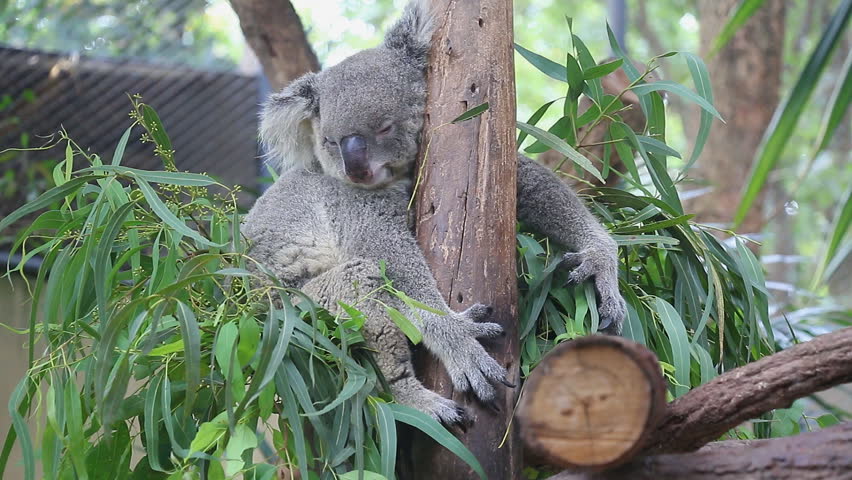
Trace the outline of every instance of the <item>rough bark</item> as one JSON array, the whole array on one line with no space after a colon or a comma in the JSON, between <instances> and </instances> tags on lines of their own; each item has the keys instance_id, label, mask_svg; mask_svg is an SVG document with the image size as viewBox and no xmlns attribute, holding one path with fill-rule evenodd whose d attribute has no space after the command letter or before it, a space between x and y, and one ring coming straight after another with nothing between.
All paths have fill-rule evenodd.
<instances>
[{"instance_id":1,"label":"rough bark","mask_svg":"<svg viewBox=\"0 0 852 480\"><path fill-rule=\"evenodd\" d=\"M785 0L767 0L739 30L725 47L709 60L708 67L716 107L727 123L714 125L693 176L708 183L714 190L695 199L689 209L696 212L698 221L728 225L739 203L744 182L748 179L754 155L778 102L783 60ZM702 54L706 59L715 38L739 1L735 0L702 0L698 2L701 31ZM757 200L739 230L745 233L758 233L762 228L763 194Z\"/></svg>"},{"instance_id":2,"label":"rough bark","mask_svg":"<svg viewBox=\"0 0 852 480\"><path fill-rule=\"evenodd\" d=\"M419 187L416 210L418 218L417 237L441 290L452 309L460 310L474 303L486 303L494 307L493 321L500 323L507 333L504 338L486 347L495 358L508 369L510 382L518 383L517 301L515 263L516 161L515 130L515 95L512 38L512 0L435 0L432 5L437 13L437 30L433 39L428 76L428 100L421 152L422 180ZM476 417L475 424L460 438L481 462L489 478L519 478L522 458L519 441L513 430L500 448L504 434L507 430L516 398L516 391L500 386L495 404L499 412L487 408L452 389L452 385L442 366L425 352L420 352L419 372L427 386L466 405ZM461 460L431 441L421 441L415 448L412 478L426 479L445 478L459 479L478 478ZM482 116L454 125L444 125L468 109L489 102L489 109Z\"/></svg>"},{"instance_id":3,"label":"rough bark","mask_svg":"<svg viewBox=\"0 0 852 480\"><path fill-rule=\"evenodd\" d=\"M609 469L629 460L644 447L666 408L665 394L666 386L656 356L644 346L622 338L596 335L560 344L543 359L526 382L516 419L528 457L564 468L593 469Z\"/></svg>"},{"instance_id":4,"label":"rough bark","mask_svg":"<svg viewBox=\"0 0 852 480\"><path fill-rule=\"evenodd\" d=\"M238 16L244 36L258 58L273 89L278 91L291 81L305 73L319 70L320 66L316 56L307 40L301 21L290 2L286 0L231 0L231 5Z\"/></svg>"},{"instance_id":5,"label":"rough bark","mask_svg":"<svg viewBox=\"0 0 852 480\"><path fill-rule=\"evenodd\" d=\"M596 473L584 473L564 472L554 476L551 480L712 480L724 479L749 480L755 479L794 480L825 479L843 480L852 479L852 423L846 423L832 427L790 437L744 442L736 441L711 443L696 452L684 454L668 454L643 458L611 471Z\"/></svg>"},{"instance_id":6,"label":"rough bark","mask_svg":"<svg viewBox=\"0 0 852 480\"><path fill-rule=\"evenodd\" d=\"M848 327L797 345L749 364L730 371L699 387L670 403L649 447L649 451L667 453L692 451L717 438L732 428L771 409L788 407L794 400L831 387L852 381L852 327Z\"/></svg>"}]
</instances>

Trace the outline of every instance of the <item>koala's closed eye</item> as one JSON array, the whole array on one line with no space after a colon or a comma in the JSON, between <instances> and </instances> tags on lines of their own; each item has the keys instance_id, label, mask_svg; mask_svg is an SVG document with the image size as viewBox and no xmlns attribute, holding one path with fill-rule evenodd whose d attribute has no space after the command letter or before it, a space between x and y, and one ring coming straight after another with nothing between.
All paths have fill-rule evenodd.
<instances>
[{"instance_id":1,"label":"koala's closed eye","mask_svg":"<svg viewBox=\"0 0 852 480\"><path fill-rule=\"evenodd\" d=\"M393 124L389 123L380 128L376 133L379 137L380 136L386 135L392 132L393 128Z\"/></svg>"}]
</instances>

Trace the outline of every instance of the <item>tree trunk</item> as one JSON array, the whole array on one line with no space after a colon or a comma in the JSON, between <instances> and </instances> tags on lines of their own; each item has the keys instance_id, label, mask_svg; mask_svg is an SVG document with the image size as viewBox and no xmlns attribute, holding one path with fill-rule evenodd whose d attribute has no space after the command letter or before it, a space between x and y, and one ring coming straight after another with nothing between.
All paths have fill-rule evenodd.
<instances>
[{"instance_id":1,"label":"tree trunk","mask_svg":"<svg viewBox=\"0 0 852 480\"><path fill-rule=\"evenodd\" d=\"M565 468L608 469L630 460L645 446L666 409L666 385L656 356L642 345L619 337L595 335L563 343L554 348L535 369L524 386L524 393L515 418L529 459Z\"/></svg>"},{"instance_id":2,"label":"tree trunk","mask_svg":"<svg viewBox=\"0 0 852 480\"><path fill-rule=\"evenodd\" d=\"M263 67L264 72L274 90L279 90L296 78L307 72L319 70L320 66L316 56L307 40L301 21L290 2L286 0L231 0L231 4L238 17L245 37Z\"/></svg>"},{"instance_id":3,"label":"tree trunk","mask_svg":"<svg viewBox=\"0 0 852 480\"><path fill-rule=\"evenodd\" d=\"M755 480L762 479L785 480L801 480L822 479L845 480L852 479L852 423L845 423L833 427L789 437L750 441L731 441L711 443L694 453L661 455L637 460L612 471L596 473L562 472L549 480Z\"/></svg>"},{"instance_id":4,"label":"tree trunk","mask_svg":"<svg viewBox=\"0 0 852 480\"><path fill-rule=\"evenodd\" d=\"M516 192L515 97L511 0L435 0L434 6L438 23L431 50L428 77L428 97L421 153L422 180L417 192L417 237L441 290L452 309L461 310L475 303L490 304L494 309L493 321L502 324L506 337L485 346L508 370L510 382L519 383L518 352L515 232L516 216ZM446 372L433 357L421 350L417 364L420 375L428 387L467 406L476 418L475 423L460 438L481 462L489 479L519 478L522 458L518 438L513 429L501 446L511 418L517 391L500 386L493 410L454 390ZM413 454L415 464L410 479L459 479L478 478L468 466L442 447L420 438ZM462 113L487 101L490 108L481 116L453 125L444 125Z\"/></svg>"},{"instance_id":5,"label":"tree trunk","mask_svg":"<svg viewBox=\"0 0 852 480\"><path fill-rule=\"evenodd\" d=\"M729 225L740 201L741 191L750 171L754 155L779 100L783 62L785 0L767 0L737 32L727 45L708 61L708 66L716 107L727 123L714 125L694 174L696 178L706 181L714 190L695 199L690 208L697 213L697 221ZM703 58L708 58L709 49L739 1L735 0L700 0L699 5L700 33ZM757 200L739 230L745 233L759 233L763 225L763 194Z\"/></svg>"}]
</instances>

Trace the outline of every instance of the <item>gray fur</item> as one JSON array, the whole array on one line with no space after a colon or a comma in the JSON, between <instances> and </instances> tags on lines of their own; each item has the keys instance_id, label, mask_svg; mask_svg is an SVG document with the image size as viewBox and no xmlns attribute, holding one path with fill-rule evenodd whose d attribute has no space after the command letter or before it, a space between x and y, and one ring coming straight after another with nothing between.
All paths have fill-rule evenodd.
<instances>
[{"instance_id":1,"label":"gray fur","mask_svg":"<svg viewBox=\"0 0 852 480\"><path fill-rule=\"evenodd\" d=\"M265 265L285 286L300 288L333 312L338 300L355 305L367 315L363 333L397 401L421 410L446 423L468 422L464 408L428 390L414 376L407 339L387 316L379 301L397 308L418 325L424 344L445 366L456 390L473 392L481 401L492 401L495 396L494 383L507 383L506 370L484 351L478 340L503 334L499 324L485 322L491 309L478 304L462 312L452 312L442 297L411 232L407 206L426 100L425 70L433 19L425 0L410 2L398 23L390 29L382 46L360 52L325 71L300 77L266 103L261 116L261 137L274 161L281 162L282 176L257 202L245 219L243 233L252 241L251 255ZM574 251L565 255L565 263L576 267L570 278L579 282L593 275L600 298L601 324L618 333L626 309L617 287L617 253L614 242L578 199L551 171L524 157L519 157L518 186L518 214L521 221ZM370 298L363 297L383 285L378 269L379 260L384 260L394 287L447 315L440 315L410 308L389 293L380 290ZM368 164L369 175L355 178L343 167L353 160ZM358 136L360 153L354 156L341 141Z\"/></svg>"}]
</instances>

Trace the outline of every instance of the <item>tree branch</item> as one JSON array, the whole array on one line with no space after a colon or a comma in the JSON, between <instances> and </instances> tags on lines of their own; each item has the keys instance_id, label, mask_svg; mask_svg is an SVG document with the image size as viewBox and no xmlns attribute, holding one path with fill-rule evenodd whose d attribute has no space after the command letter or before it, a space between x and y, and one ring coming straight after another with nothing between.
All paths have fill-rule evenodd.
<instances>
[{"instance_id":1,"label":"tree branch","mask_svg":"<svg viewBox=\"0 0 852 480\"><path fill-rule=\"evenodd\" d=\"M305 73L319 70L320 66L316 56L307 40L301 21L289 0L231 0L231 5L238 16L245 38L258 58L274 90L279 90L291 81Z\"/></svg>"},{"instance_id":2,"label":"tree branch","mask_svg":"<svg viewBox=\"0 0 852 480\"><path fill-rule=\"evenodd\" d=\"M648 450L652 452L683 452L697 449L745 421L755 418L771 409L788 407L794 400L828 388L852 381L852 326L813 339L730 371L692 390L670 404Z\"/></svg>"},{"instance_id":3,"label":"tree branch","mask_svg":"<svg viewBox=\"0 0 852 480\"><path fill-rule=\"evenodd\" d=\"M642 458L611 471L594 473L563 472L551 478L551 480L750 480L764 479L785 480L833 479L837 480L852 479L852 423L845 423L836 426L791 437L777 438L763 440L714 442L693 453L668 454Z\"/></svg>"}]
</instances>

